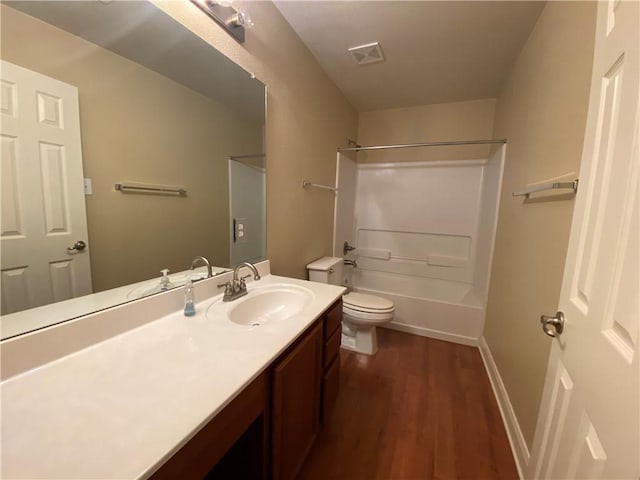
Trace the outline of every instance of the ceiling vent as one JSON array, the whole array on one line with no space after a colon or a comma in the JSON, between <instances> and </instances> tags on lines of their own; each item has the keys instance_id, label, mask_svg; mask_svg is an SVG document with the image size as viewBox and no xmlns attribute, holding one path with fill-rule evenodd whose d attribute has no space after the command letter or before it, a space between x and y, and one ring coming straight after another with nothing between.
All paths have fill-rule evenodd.
<instances>
[{"instance_id":1,"label":"ceiling vent","mask_svg":"<svg viewBox=\"0 0 640 480\"><path fill-rule=\"evenodd\" d=\"M374 42L368 44L354 47L347 49L357 63L360 65L362 65L384 61L384 56L380 46L378 42Z\"/></svg>"}]
</instances>

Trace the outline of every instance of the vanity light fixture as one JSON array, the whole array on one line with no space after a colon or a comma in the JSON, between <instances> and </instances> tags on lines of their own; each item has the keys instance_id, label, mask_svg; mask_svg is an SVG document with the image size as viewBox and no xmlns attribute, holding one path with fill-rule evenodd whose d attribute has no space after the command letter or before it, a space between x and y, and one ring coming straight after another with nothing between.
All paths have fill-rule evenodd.
<instances>
[{"instance_id":1,"label":"vanity light fixture","mask_svg":"<svg viewBox=\"0 0 640 480\"><path fill-rule=\"evenodd\" d=\"M190 0L222 27L235 39L240 43L244 43L245 37L245 28L251 28L254 24L249 15L245 12L239 9L237 10L231 6L232 0Z\"/></svg>"}]
</instances>

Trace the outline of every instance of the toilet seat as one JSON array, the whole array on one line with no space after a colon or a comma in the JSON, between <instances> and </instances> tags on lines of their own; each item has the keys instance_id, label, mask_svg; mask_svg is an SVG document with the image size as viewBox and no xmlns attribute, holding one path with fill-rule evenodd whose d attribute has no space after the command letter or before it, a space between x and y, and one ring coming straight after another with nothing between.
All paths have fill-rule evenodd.
<instances>
[{"instance_id":1,"label":"toilet seat","mask_svg":"<svg viewBox=\"0 0 640 480\"><path fill-rule=\"evenodd\" d=\"M353 313L380 314L389 314L394 312L394 306L393 302L385 298L366 294L352 292L342 296L343 304L343 308L346 313L353 312Z\"/></svg>"},{"instance_id":2,"label":"toilet seat","mask_svg":"<svg viewBox=\"0 0 640 480\"><path fill-rule=\"evenodd\" d=\"M343 310L344 320L349 323L354 325L370 327L387 323L393 318L394 312L394 305L392 301L381 297L358 293L350 293L343 296Z\"/></svg>"}]
</instances>

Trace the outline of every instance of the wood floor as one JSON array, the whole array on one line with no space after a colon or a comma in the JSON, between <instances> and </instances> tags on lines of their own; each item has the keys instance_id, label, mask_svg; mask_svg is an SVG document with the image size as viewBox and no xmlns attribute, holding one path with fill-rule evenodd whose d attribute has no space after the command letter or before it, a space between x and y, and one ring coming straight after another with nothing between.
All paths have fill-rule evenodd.
<instances>
[{"instance_id":1,"label":"wood floor","mask_svg":"<svg viewBox=\"0 0 640 480\"><path fill-rule=\"evenodd\" d=\"M373 357L341 350L341 391L330 421L322 430L298 478L302 480L330 479L355 480L502 479L516 479L518 475L498 408L478 349L379 328L378 332L379 352Z\"/></svg>"}]
</instances>

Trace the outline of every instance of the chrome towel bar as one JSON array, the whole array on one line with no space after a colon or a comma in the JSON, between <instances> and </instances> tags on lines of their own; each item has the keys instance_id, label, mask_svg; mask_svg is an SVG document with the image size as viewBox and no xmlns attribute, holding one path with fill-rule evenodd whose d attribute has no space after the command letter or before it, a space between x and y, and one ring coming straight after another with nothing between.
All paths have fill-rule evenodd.
<instances>
[{"instance_id":1,"label":"chrome towel bar","mask_svg":"<svg viewBox=\"0 0 640 480\"><path fill-rule=\"evenodd\" d=\"M329 190L335 192L339 191L338 190L337 188L329 186L319 184L315 184L304 180L302 182L302 186L303 188L312 187Z\"/></svg>"},{"instance_id":2,"label":"chrome towel bar","mask_svg":"<svg viewBox=\"0 0 640 480\"><path fill-rule=\"evenodd\" d=\"M146 193L166 195L187 196L187 190L181 187L153 185L140 185L121 183L116 183L114 186L115 190L125 193Z\"/></svg>"},{"instance_id":3,"label":"chrome towel bar","mask_svg":"<svg viewBox=\"0 0 640 480\"><path fill-rule=\"evenodd\" d=\"M512 193L512 196L524 196L527 200L532 193L550 190L561 189L572 189L574 194L577 193L578 185L578 179L571 182L551 182L543 184L533 186L525 190Z\"/></svg>"}]
</instances>

